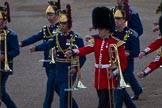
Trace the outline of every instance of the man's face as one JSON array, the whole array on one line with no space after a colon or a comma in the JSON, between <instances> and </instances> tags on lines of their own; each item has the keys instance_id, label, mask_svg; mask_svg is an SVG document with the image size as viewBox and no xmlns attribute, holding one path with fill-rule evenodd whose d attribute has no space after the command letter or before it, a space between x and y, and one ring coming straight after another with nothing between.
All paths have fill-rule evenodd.
<instances>
[{"instance_id":1,"label":"man's face","mask_svg":"<svg viewBox=\"0 0 162 108\"><path fill-rule=\"evenodd\" d=\"M61 29L63 32L68 32L69 29L68 24L67 22L61 22L60 21Z\"/></svg>"},{"instance_id":2,"label":"man's face","mask_svg":"<svg viewBox=\"0 0 162 108\"><path fill-rule=\"evenodd\" d=\"M0 18L0 28L3 28L5 26L5 22L4 19Z\"/></svg>"},{"instance_id":3,"label":"man's face","mask_svg":"<svg viewBox=\"0 0 162 108\"><path fill-rule=\"evenodd\" d=\"M125 23L125 19L121 17L115 17L115 26L118 28L122 27Z\"/></svg>"},{"instance_id":4,"label":"man's face","mask_svg":"<svg viewBox=\"0 0 162 108\"><path fill-rule=\"evenodd\" d=\"M51 23L52 24L57 21L58 17L58 15L53 13L47 13L47 18L50 24Z\"/></svg>"},{"instance_id":5,"label":"man's face","mask_svg":"<svg viewBox=\"0 0 162 108\"><path fill-rule=\"evenodd\" d=\"M101 38L105 36L106 34L107 36L108 30L104 28L98 28L98 31L99 35Z\"/></svg>"}]
</instances>

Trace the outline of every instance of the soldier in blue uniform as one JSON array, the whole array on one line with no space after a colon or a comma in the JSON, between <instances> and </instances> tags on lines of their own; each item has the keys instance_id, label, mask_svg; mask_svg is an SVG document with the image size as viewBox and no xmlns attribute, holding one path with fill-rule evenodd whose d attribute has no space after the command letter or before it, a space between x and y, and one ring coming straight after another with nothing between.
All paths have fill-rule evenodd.
<instances>
[{"instance_id":1,"label":"soldier in blue uniform","mask_svg":"<svg viewBox=\"0 0 162 108\"><path fill-rule=\"evenodd\" d=\"M128 4L123 5L125 6L116 6L113 10L115 21L116 29L114 33L113 32L113 36L125 42L125 51L128 63L128 65L126 69L123 73L123 75L125 82L130 84L133 89L141 88L141 87L135 77L133 73L134 69L134 59L136 56L137 58L140 51L140 45L138 35L138 33L133 30L129 28L128 28L126 24L129 19L129 17L127 16L129 13L129 8ZM126 104L127 108L136 108L135 104L131 101L131 99L124 89L118 89L116 97L117 97L117 102L115 103L119 106L117 107L120 108L122 107L120 106L123 102Z\"/></svg>"},{"instance_id":2,"label":"soldier in blue uniform","mask_svg":"<svg viewBox=\"0 0 162 108\"><path fill-rule=\"evenodd\" d=\"M59 22L59 13L60 5L60 1L58 0L58 2L52 1L48 1L49 5L46 10L46 12L47 18L50 24L43 27L41 31L20 42L20 46L23 47L27 46L41 40L43 40L43 43L47 42L50 38L51 39L56 32L60 31L61 28ZM51 60L53 55L50 54L52 53L50 49L47 50L45 50L44 53L43 67L45 67L46 74L48 78L47 80L46 91L46 95L44 101L43 108L51 108L51 106L53 99L54 95L54 91L58 92L57 91L57 88L54 88L55 73L55 65L54 63L50 63Z\"/></svg>"},{"instance_id":3,"label":"soldier in blue uniform","mask_svg":"<svg viewBox=\"0 0 162 108\"><path fill-rule=\"evenodd\" d=\"M17 107L9 95L6 90L6 83L10 74L11 76L13 73L13 59L20 53L18 41L18 37L16 33L6 25L8 21L10 23L9 6L8 2L5 2L5 6L0 6L0 82L1 86L0 91L0 102L2 101L6 106L8 108L17 108Z\"/></svg>"},{"instance_id":4,"label":"soldier in blue uniform","mask_svg":"<svg viewBox=\"0 0 162 108\"><path fill-rule=\"evenodd\" d=\"M137 32L139 37L143 34L143 28L139 15L136 10L132 7L130 5L129 9L130 13L130 18L128 22L128 27L136 31ZM129 2L129 0L117 0L116 2L118 6L123 6L124 4Z\"/></svg>"},{"instance_id":5,"label":"soldier in blue uniform","mask_svg":"<svg viewBox=\"0 0 162 108\"><path fill-rule=\"evenodd\" d=\"M37 46L33 46L30 50L32 51L30 52L46 50L51 48L55 46L56 50L56 72L55 87L56 85L59 89L60 99L60 108L66 108L69 106L67 105L68 99L68 93L64 90L68 88L68 71L69 73L68 67L72 65L74 62L72 59L68 58L65 56L65 52L75 46L79 47L83 47L84 45L84 43L82 37L78 34L72 30L71 31L72 26L71 9L70 5L69 4L66 6L66 10L62 10L60 14L60 18L61 30L58 34L57 32L54 37L46 43L41 44ZM70 72L72 76L72 81L74 82L76 79L76 71L77 71L76 67L72 67ZM87 57L83 56L79 58L80 69L82 67L85 62L86 58ZM72 105L73 103L73 108L78 108L78 106L74 99L73 98Z\"/></svg>"},{"instance_id":6,"label":"soldier in blue uniform","mask_svg":"<svg viewBox=\"0 0 162 108\"><path fill-rule=\"evenodd\" d=\"M129 67L128 71L125 73L127 73L125 77L126 83L127 81L130 85L134 93L134 96L131 97L133 101L134 100L136 100L140 97L139 96L143 91L142 87L135 77L133 73L134 69L134 61L133 59L135 56L136 58L139 50L139 47L138 46L139 42L136 43L136 41L134 41L138 39L135 39L133 42L131 39L131 43L133 43L134 47L132 47L132 52L130 53L131 58L128 59L129 63L130 62L128 67ZM140 37L143 33L143 29L141 21L138 14L134 8L129 6L126 7L126 8L129 12L124 14L126 14L127 23L127 27L128 27L133 30L137 33L136 37ZM125 5L129 5L128 2L130 0L117 0L117 3L119 7L123 7ZM129 46L131 45L129 43L127 46L127 42L125 39L126 43L126 47ZM122 37L122 36L120 36L120 40ZM125 48L127 49L125 50L131 50L129 49ZM127 30L123 30L125 31L129 31ZM123 37L124 36L124 32L123 33ZM132 39L132 36L128 36L131 37ZM130 40L129 37L128 40ZM137 47L135 46L138 45Z\"/></svg>"}]
</instances>

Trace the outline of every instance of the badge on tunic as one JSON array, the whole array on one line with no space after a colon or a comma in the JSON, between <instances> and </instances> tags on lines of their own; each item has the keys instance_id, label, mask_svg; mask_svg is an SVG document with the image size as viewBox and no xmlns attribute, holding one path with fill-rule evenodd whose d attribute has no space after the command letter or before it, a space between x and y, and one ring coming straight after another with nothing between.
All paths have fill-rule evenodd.
<instances>
[{"instance_id":1,"label":"badge on tunic","mask_svg":"<svg viewBox=\"0 0 162 108\"><path fill-rule=\"evenodd\" d=\"M106 48L108 48L108 43L106 43Z\"/></svg>"},{"instance_id":2,"label":"badge on tunic","mask_svg":"<svg viewBox=\"0 0 162 108\"><path fill-rule=\"evenodd\" d=\"M70 45L70 40L68 38L66 41L66 45Z\"/></svg>"}]
</instances>

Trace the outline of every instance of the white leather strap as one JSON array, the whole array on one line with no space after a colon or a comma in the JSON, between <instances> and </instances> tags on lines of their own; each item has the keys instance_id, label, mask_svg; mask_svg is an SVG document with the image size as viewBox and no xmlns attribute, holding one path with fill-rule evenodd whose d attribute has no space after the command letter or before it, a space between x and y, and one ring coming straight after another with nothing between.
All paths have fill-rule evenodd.
<instances>
[{"instance_id":1,"label":"white leather strap","mask_svg":"<svg viewBox=\"0 0 162 108\"><path fill-rule=\"evenodd\" d=\"M95 64L95 68L109 68L110 66L110 64Z\"/></svg>"}]
</instances>

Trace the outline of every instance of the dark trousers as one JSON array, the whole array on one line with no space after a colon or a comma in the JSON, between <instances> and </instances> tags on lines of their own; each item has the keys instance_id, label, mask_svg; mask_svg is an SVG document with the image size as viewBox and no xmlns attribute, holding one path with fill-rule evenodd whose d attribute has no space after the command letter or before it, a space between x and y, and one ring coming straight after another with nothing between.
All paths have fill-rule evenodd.
<instances>
[{"instance_id":1,"label":"dark trousers","mask_svg":"<svg viewBox=\"0 0 162 108\"><path fill-rule=\"evenodd\" d=\"M97 90L97 94L99 99L98 108L113 108L114 106L114 89L105 89L101 90Z\"/></svg>"},{"instance_id":2,"label":"dark trousers","mask_svg":"<svg viewBox=\"0 0 162 108\"><path fill-rule=\"evenodd\" d=\"M128 83L131 87L131 88L133 91L135 95L137 95L141 93L142 93L142 87L136 78L133 72L133 70L127 69L124 73L123 71L123 76L126 83Z\"/></svg>"},{"instance_id":3,"label":"dark trousers","mask_svg":"<svg viewBox=\"0 0 162 108\"><path fill-rule=\"evenodd\" d=\"M58 89L59 87L60 99L60 108L68 108L68 92L64 90L68 88L68 82L67 81L63 81L61 82L56 82L56 84L55 84ZM74 99L73 97L72 99L72 108L79 108L78 105Z\"/></svg>"},{"instance_id":4,"label":"dark trousers","mask_svg":"<svg viewBox=\"0 0 162 108\"><path fill-rule=\"evenodd\" d=\"M8 108L17 108L17 107L9 95L6 90L6 84L8 77L8 75L2 75L1 78L2 78L1 81L1 91L2 95L1 99L2 97L2 102L4 102L4 103L7 107Z\"/></svg>"},{"instance_id":5,"label":"dark trousers","mask_svg":"<svg viewBox=\"0 0 162 108\"><path fill-rule=\"evenodd\" d=\"M114 92L115 98L115 108L122 108L123 104L124 101L126 107L129 108L137 108L135 104L133 102L126 90L125 88L117 88L117 90L116 88Z\"/></svg>"},{"instance_id":6,"label":"dark trousers","mask_svg":"<svg viewBox=\"0 0 162 108\"><path fill-rule=\"evenodd\" d=\"M54 92L55 90L58 95L59 95L58 87L57 89L55 86L55 79L56 75L55 68L46 68L46 72L47 76L48 80L47 78L46 89L46 93L43 105L43 108L51 108L52 103L54 96Z\"/></svg>"}]
</instances>

